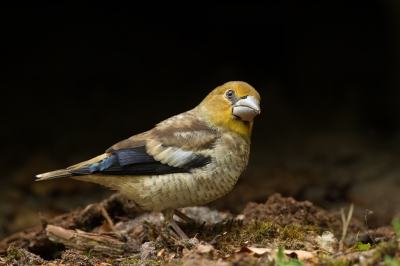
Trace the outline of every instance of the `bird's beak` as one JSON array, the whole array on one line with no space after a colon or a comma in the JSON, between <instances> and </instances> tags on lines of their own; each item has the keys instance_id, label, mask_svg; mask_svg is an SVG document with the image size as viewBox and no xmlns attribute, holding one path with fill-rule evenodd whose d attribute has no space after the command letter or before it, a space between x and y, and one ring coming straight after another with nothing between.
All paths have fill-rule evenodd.
<instances>
[{"instance_id":1,"label":"bird's beak","mask_svg":"<svg viewBox=\"0 0 400 266\"><path fill-rule=\"evenodd\" d=\"M254 97L252 96L248 96L245 98L243 98L236 102L233 106L232 114L239 117L244 121L251 122L256 115L260 114L260 105L259 101Z\"/></svg>"}]
</instances>

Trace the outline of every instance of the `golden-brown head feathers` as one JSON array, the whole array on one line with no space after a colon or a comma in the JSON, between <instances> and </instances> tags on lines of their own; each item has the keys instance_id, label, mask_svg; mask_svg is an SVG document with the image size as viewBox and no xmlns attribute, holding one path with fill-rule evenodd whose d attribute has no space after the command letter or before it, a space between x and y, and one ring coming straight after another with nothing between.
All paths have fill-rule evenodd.
<instances>
[{"instance_id":1,"label":"golden-brown head feathers","mask_svg":"<svg viewBox=\"0 0 400 266\"><path fill-rule=\"evenodd\" d=\"M216 88L201 102L197 108L204 118L206 123L210 126L218 130L223 131L230 130L238 133L246 137L250 137L253 125L253 118L260 113L260 95L253 87L246 83L241 81L231 81L233 82L228 82Z\"/></svg>"}]
</instances>

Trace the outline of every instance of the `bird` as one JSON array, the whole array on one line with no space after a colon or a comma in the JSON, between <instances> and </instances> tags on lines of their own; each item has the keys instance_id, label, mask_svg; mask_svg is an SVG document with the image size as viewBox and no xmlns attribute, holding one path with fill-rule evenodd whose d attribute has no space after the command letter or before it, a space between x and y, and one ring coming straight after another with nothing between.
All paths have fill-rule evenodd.
<instances>
[{"instance_id":1,"label":"bird","mask_svg":"<svg viewBox=\"0 0 400 266\"><path fill-rule=\"evenodd\" d=\"M247 166L249 160L251 136L255 116L260 115L260 95L251 85L242 81L230 81L212 90L199 105L192 109L164 120L148 131L130 137L113 145L102 154L89 160L76 164L66 168L37 175L37 181L66 177L84 181L97 183L118 191L132 200L142 209L146 211L160 211L180 238L184 239L188 238L173 218L174 213L181 218L178 208L203 205L223 196L233 188L239 177Z\"/></svg>"}]
</instances>

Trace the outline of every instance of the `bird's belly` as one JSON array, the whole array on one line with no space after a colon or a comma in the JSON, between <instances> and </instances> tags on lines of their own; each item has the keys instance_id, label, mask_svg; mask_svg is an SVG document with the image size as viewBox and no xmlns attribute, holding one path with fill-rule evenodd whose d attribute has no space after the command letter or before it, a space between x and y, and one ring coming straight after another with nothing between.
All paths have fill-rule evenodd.
<instances>
[{"instance_id":1,"label":"bird's belly","mask_svg":"<svg viewBox=\"0 0 400 266\"><path fill-rule=\"evenodd\" d=\"M232 175L232 173L228 174L219 171L211 176L205 176L200 173L192 174L179 173L153 176L131 176L119 177L123 179L118 185L118 190L123 194L132 199L145 210L160 211L169 208L177 208L189 206L203 205L216 199L224 195L232 189L236 182L240 174Z\"/></svg>"}]
</instances>

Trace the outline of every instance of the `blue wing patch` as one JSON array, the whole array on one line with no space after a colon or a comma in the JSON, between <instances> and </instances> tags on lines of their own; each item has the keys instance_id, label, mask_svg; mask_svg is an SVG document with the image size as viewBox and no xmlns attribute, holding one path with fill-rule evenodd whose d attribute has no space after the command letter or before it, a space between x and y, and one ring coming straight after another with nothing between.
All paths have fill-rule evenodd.
<instances>
[{"instance_id":1,"label":"blue wing patch","mask_svg":"<svg viewBox=\"0 0 400 266\"><path fill-rule=\"evenodd\" d=\"M135 175L152 174L159 174L178 173L187 172L191 169L201 167L211 162L211 158L198 155L191 161L186 164L181 168L170 166L162 163L154 159L151 155L147 154L145 147L141 145L141 147L126 149L115 150L113 154L99 162L74 170L70 170L70 173L77 175L98 174L131 174Z\"/></svg>"},{"instance_id":2,"label":"blue wing patch","mask_svg":"<svg viewBox=\"0 0 400 266\"><path fill-rule=\"evenodd\" d=\"M146 152L145 147L137 147L139 148L131 149L122 149L114 151L114 154L117 156L120 166L122 166L139 163L147 163L156 162L156 160Z\"/></svg>"},{"instance_id":3,"label":"blue wing patch","mask_svg":"<svg viewBox=\"0 0 400 266\"><path fill-rule=\"evenodd\" d=\"M117 157L114 155L112 155L108 157L97 163L91 164L93 165L88 166L88 170L91 174L92 173L99 171L102 171L111 167L112 166L117 164L118 162Z\"/></svg>"}]
</instances>

